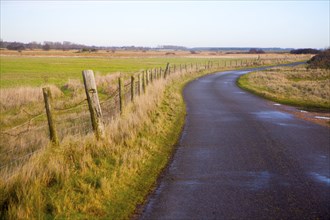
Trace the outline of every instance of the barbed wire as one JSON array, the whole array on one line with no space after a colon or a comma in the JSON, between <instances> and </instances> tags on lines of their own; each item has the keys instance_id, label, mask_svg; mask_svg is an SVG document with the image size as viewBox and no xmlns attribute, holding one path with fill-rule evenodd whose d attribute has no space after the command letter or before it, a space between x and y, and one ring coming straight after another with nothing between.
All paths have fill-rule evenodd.
<instances>
[{"instance_id":1,"label":"barbed wire","mask_svg":"<svg viewBox=\"0 0 330 220\"><path fill-rule=\"evenodd\" d=\"M16 134L11 134L7 132L0 132L1 134L10 136L15 137L17 137L29 131L30 131L31 119L29 122L28 120L28 125L27 129L20 132Z\"/></svg>"},{"instance_id":2,"label":"barbed wire","mask_svg":"<svg viewBox=\"0 0 330 220\"><path fill-rule=\"evenodd\" d=\"M126 88L130 86L131 84L131 82L127 82L129 83L124 84L125 89Z\"/></svg>"},{"instance_id":3,"label":"barbed wire","mask_svg":"<svg viewBox=\"0 0 330 220\"><path fill-rule=\"evenodd\" d=\"M22 150L22 145L17 145L17 146L7 151L3 152L0 153L0 157L2 155L8 155L9 153L19 149ZM26 142L25 140L24 145L26 145L25 149L31 148L30 147L38 142L39 141L34 141Z\"/></svg>"},{"instance_id":4,"label":"barbed wire","mask_svg":"<svg viewBox=\"0 0 330 220\"><path fill-rule=\"evenodd\" d=\"M46 115L46 113L42 113L40 114L39 114L29 119L23 123L16 126L5 131L1 131L0 134L8 134L9 131L15 130L23 126L31 123L32 121L41 116Z\"/></svg>"},{"instance_id":5,"label":"barbed wire","mask_svg":"<svg viewBox=\"0 0 330 220\"><path fill-rule=\"evenodd\" d=\"M83 104L82 103L88 100L86 98L84 99L78 103L76 105L65 108L58 108L54 107L54 110L59 111L67 111L81 106L86 105L87 105L87 103Z\"/></svg>"},{"instance_id":6,"label":"barbed wire","mask_svg":"<svg viewBox=\"0 0 330 220\"><path fill-rule=\"evenodd\" d=\"M41 151L43 148L41 148L39 149L24 155L16 158L8 163L4 164L5 165L0 166L0 170L1 170L5 167L7 167L7 166L12 164L18 161L20 161L28 157L30 157L34 154Z\"/></svg>"},{"instance_id":7,"label":"barbed wire","mask_svg":"<svg viewBox=\"0 0 330 220\"><path fill-rule=\"evenodd\" d=\"M119 95L119 88L118 88L113 92L111 93L109 97L104 100L99 103L102 104L109 101L110 100Z\"/></svg>"}]
</instances>

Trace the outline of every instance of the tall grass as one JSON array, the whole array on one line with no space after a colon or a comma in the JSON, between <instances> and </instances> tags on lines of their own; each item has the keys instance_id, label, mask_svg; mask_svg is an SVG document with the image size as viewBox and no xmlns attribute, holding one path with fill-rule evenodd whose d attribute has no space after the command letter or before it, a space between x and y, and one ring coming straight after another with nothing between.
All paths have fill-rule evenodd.
<instances>
[{"instance_id":1,"label":"tall grass","mask_svg":"<svg viewBox=\"0 0 330 220\"><path fill-rule=\"evenodd\" d=\"M42 90L41 87L20 87L18 88L14 88L0 89L0 110L3 111L7 110L11 108L16 108L20 107L29 103L38 102L42 102L43 100ZM54 85L44 85L50 87L52 94L54 98L57 98L63 95L62 91L57 87Z\"/></svg>"}]
</instances>

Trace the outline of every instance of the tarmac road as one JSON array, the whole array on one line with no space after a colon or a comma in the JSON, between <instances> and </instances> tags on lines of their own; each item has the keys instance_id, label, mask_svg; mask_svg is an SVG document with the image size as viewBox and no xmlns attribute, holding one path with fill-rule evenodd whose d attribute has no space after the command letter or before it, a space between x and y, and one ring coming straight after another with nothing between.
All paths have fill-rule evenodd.
<instances>
[{"instance_id":1,"label":"tarmac road","mask_svg":"<svg viewBox=\"0 0 330 220\"><path fill-rule=\"evenodd\" d=\"M139 219L330 219L330 129L298 119L292 115L276 110L274 103L262 99L242 90L236 86L236 78L248 71L231 71L219 73L200 78L188 84L184 90L184 98L187 105L187 113L186 124L179 145L167 170L161 180L158 189L154 192Z\"/></svg>"}]
</instances>

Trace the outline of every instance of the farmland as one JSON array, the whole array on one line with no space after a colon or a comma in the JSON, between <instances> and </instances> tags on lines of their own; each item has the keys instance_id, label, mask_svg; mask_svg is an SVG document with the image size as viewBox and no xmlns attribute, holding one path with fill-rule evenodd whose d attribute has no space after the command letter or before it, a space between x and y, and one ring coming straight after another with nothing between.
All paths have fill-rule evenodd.
<instances>
[{"instance_id":1,"label":"farmland","mask_svg":"<svg viewBox=\"0 0 330 220\"><path fill-rule=\"evenodd\" d=\"M203 58L124 58L103 58L91 57L87 58L83 57L21 57L1 56L1 80L0 84L1 88L6 88L24 86L41 86L47 84L54 84L60 87L64 85L69 79L81 79L81 71L85 69L91 69L98 74L103 75L119 72L130 74L145 69L164 66L168 61L172 64L189 63L194 62L204 63L211 59Z\"/></svg>"},{"instance_id":2,"label":"farmland","mask_svg":"<svg viewBox=\"0 0 330 220\"><path fill-rule=\"evenodd\" d=\"M105 51L101 51L96 53L77 53L77 51L24 51L20 53L16 51L1 50L0 63L0 75L1 79L0 84L1 89L6 88L24 86L39 86L47 84L54 84L60 87L64 85L69 79L81 79L81 71L84 69L91 69L98 74L103 75L120 72L129 74L140 71L144 69L159 67L163 66L168 62L174 65L175 64L205 63L209 61L220 62L220 65L224 65L224 62L227 62L239 60L255 60L259 58L268 62L271 60L276 61L305 60L309 58L309 55L294 56L285 54L265 54L261 55L251 54L230 54L203 52L195 54L184 51L176 51L172 53L167 52L151 51L144 52L138 51L119 51L115 53L110 53Z\"/></svg>"}]
</instances>

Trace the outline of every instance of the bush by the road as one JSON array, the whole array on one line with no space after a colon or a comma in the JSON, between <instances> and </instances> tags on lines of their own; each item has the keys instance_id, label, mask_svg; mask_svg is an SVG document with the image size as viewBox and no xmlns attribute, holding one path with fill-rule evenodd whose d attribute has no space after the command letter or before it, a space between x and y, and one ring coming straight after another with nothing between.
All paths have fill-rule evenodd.
<instances>
[{"instance_id":1,"label":"bush by the road","mask_svg":"<svg viewBox=\"0 0 330 220\"><path fill-rule=\"evenodd\" d=\"M313 57L308 61L309 67L310 68L315 68L330 69L330 49L328 49L324 51Z\"/></svg>"}]
</instances>

